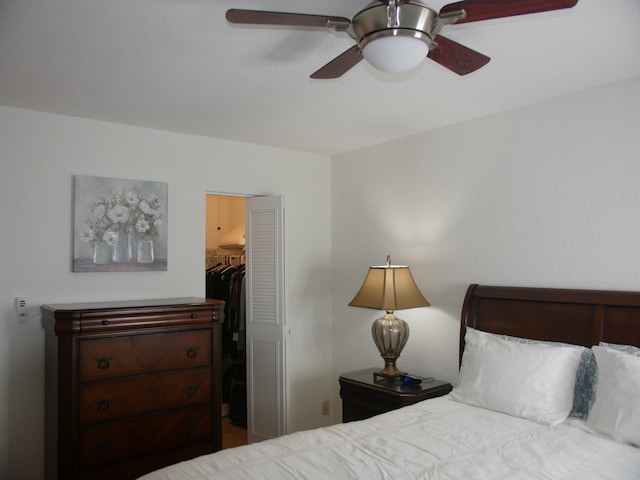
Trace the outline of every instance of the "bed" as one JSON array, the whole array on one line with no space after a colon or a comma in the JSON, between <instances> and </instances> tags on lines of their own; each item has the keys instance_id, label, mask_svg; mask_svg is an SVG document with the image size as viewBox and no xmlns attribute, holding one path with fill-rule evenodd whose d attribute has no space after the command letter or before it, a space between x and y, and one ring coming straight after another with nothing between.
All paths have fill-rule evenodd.
<instances>
[{"instance_id":1,"label":"bed","mask_svg":"<svg viewBox=\"0 0 640 480\"><path fill-rule=\"evenodd\" d=\"M296 433L252 445L230 449L176 464L146 475L143 480L198 480L417 479L427 480L510 479L587 479L640 480L640 293L470 285L464 298L460 334L460 380L450 395L424 401L365 420Z\"/></svg>"}]
</instances>

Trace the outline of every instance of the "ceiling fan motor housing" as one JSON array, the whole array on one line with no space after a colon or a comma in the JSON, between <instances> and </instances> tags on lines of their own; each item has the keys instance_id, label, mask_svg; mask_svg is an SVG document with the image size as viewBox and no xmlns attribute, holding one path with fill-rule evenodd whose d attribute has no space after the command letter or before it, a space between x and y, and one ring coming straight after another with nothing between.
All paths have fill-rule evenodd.
<instances>
[{"instance_id":1,"label":"ceiling fan motor housing","mask_svg":"<svg viewBox=\"0 0 640 480\"><path fill-rule=\"evenodd\" d=\"M355 38L361 51L370 42L382 37L401 36L421 39L431 48L436 47L431 35L437 23L438 13L427 6L416 0L397 4L392 0L386 4L373 2L353 17L351 27Z\"/></svg>"}]
</instances>

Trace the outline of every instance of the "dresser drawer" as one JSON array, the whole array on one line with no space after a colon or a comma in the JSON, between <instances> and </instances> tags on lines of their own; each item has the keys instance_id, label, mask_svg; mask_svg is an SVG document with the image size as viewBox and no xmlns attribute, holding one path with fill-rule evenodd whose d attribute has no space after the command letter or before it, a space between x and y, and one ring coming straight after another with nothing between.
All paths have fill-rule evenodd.
<instances>
[{"instance_id":1,"label":"dresser drawer","mask_svg":"<svg viewBox=\"0 0 640 480\"><path fill-rule=\"evenodd\" d=\"M116 422L112 422L81 428L79 443L80 453L79 457L81 469L86 469L114 462L143 456L193 444L211 442L212 434L212 428L211 406L206 407L197 407L176 412L149 415Z\"/></svg>"},{"instance_id":2,"label":"dresser drawer","mask_svg":"<svg viewBox=\"0 0 640 480\"><path fill-rule=\"evenodd\" d=\"M211 330L195 330L191 331L150 334L141 334L99 339L79 339L79 378L80 382L173 370L211 365Z\"/></svg>"},{"instance_id":3,"label":"dresser drawer","mask_svg":"<svg viewBox=\"0 0 640 480\"><path fill-rule=\"evenodd\" d=\"M117 311L90 311L81 313L79 321L80 330L83 334L90 333L99 333L119 330L123 328L132 329L158 327L167 327L177 325L209 324L216 320L217 310L206 306L198 308L190 306L167 309L147 309L143 310L137 309Z\"/></svg>"},{"instance_id":4,"label":"dresser drawer","mask_svg":"<svg viewBox=\"0 0 640 480\"><path fill-rule=\"evenodd\" d=\"M382 392L377 392L364 389L351 389L347 386L343 385L341 388L341 396L343 400L343 419L356 420L364 419L376 415L402 407L400 399Z\"/></svg>"},{"instance_id":5,"label":"dresser drawer","mask_svg":"<svg viewBox=\"0 0 640 480\"><path fill-rule=\"evenodd\" d=\"M104 465L81 471L78 478L80 480L136 480L145 474L163 467L177 463L210 453L213 451L211 443L207 442L169 450L161 453L157 453L110 464Z\"/></svg>"},{"instance_id":6,"label":"dresser drawer","mask_svg":"<svg viewBox=\"0 0 640 480\"><path fill-rule=\"evenodd\" d=\"M118 419L210 402L212 393L211 386L211 378L212 374L210 366L196 369L150 375L145 375L81 384L80 389L80 421L82 425Z\"/></svg>"}]
</instances>

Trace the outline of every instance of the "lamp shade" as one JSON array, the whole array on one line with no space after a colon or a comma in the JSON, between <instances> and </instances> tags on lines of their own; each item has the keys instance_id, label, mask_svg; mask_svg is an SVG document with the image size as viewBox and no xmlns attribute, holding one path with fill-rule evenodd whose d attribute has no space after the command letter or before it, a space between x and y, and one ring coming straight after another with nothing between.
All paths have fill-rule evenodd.
<instances>
[{"instance_id":1,"label":"lamp shade","mask_svg":"<svg viewBox=\"0 0 640 480\"><path fill-rule=\"evenodd\" d=\"M349 305L354 306L389 311L430 306L429 302L425 299L415 283L408 266L402 266L390 265L388 256L388 264L384 266L371 266L360 289Z\"/></svg>"}]
</instances>

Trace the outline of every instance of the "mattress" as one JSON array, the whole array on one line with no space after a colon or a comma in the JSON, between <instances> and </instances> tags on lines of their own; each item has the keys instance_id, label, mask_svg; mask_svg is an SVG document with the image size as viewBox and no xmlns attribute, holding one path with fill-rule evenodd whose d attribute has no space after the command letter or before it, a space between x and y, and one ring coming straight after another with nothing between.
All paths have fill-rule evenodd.
<instances>
[{"instance_id":1,"label":"mattress","mask_svg":"<svg viewBox=\"0 0 640 480\"><path fill-rule=\"evenodd\" d=\"M251 445L225 450L167 467L144 476L142 480L299 480L326 479L339 480L358 479L501 480L557 479L568 480L640 480L640 448L608 439L591 432L584 423L574 420L551 426L457 402L446 396L425 401L365 420L296 433Z\"/></svg>"}]
</instances>

